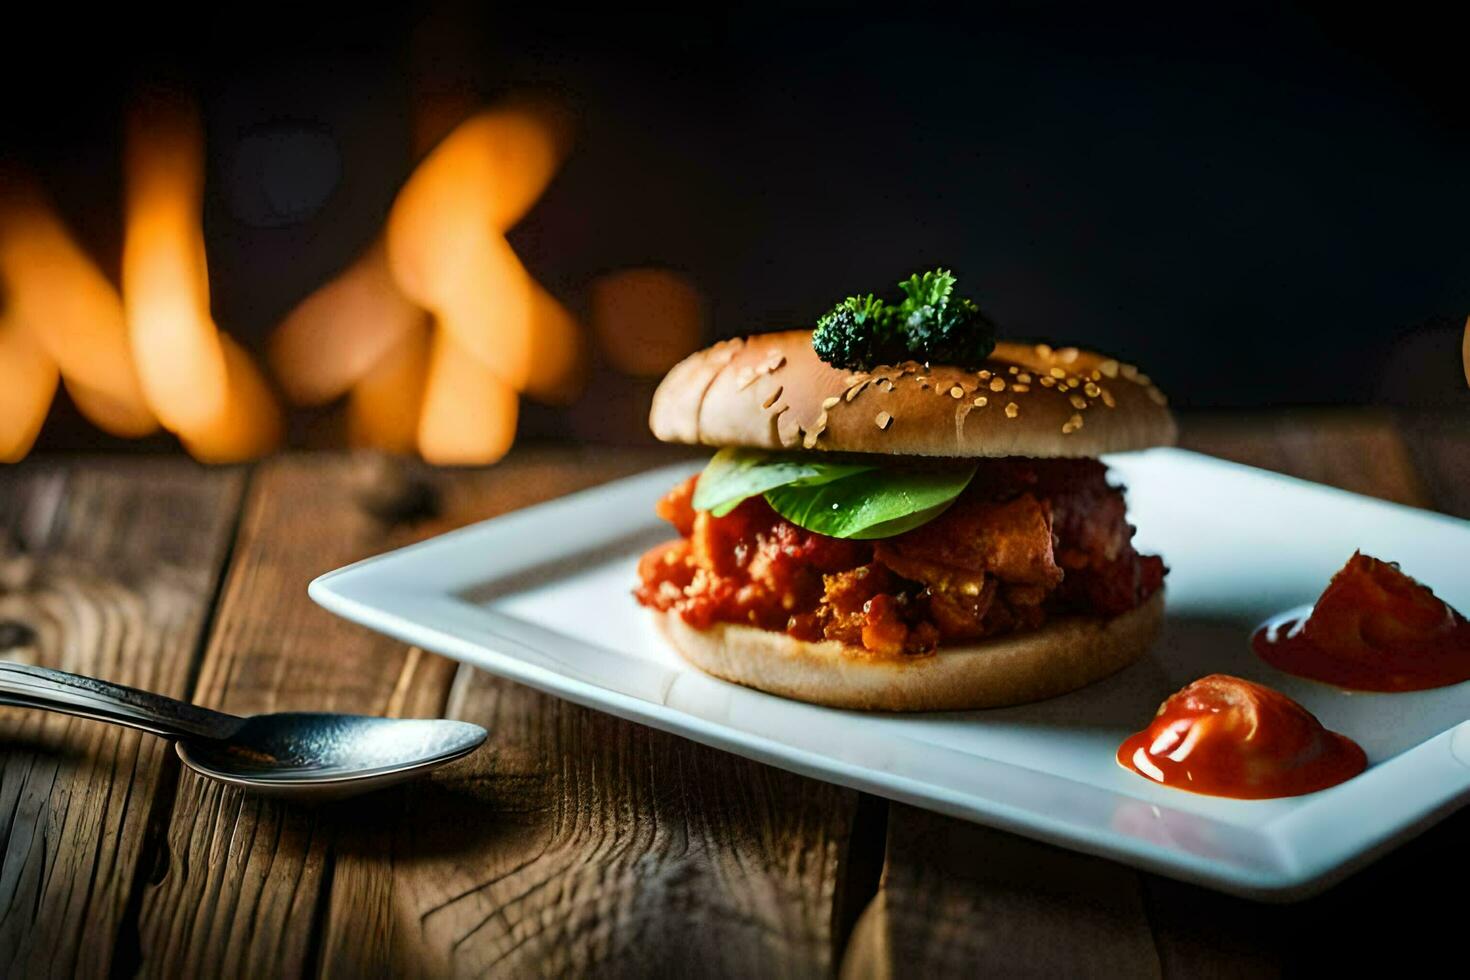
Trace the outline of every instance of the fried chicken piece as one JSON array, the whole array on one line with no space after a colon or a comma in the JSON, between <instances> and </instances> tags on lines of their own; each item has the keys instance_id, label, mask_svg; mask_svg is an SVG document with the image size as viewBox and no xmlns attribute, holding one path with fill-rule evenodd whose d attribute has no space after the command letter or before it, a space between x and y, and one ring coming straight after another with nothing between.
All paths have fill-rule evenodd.
<instances>
[{"instance_id":1,"label":"fried chicken piece","mask_svg":"<svg viewBox=\"0 0 1470 980\"><path fill-rule=\"evenodd\" d=\"M1049 505L1026 493L1002 503L963 497L938 519L898 537L876 543L875 558L902 577L923 583L935 591L979 596L984 589L987 573L1005 582L1041 586L1050 591L1063 579L1063 570L1055 564Z\"/></svg>"}]
</instances>

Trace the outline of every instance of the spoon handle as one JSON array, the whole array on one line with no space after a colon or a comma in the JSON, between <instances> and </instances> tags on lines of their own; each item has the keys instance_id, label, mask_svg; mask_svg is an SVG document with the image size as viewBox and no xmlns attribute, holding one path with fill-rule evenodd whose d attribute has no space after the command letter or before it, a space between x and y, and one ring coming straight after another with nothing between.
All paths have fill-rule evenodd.
<instances>
[{"instance_id":1,"label":"spoon handle","mask_svg":"<svg viewBox=\"0 0 1470 980\"><path fill-rule=\"evenodd\" d=\"M196 738L221 739L230 737L242 723L240 718L149 692L97 679L43 667L0 661L0 704L44 709L132 727L170 738Z\"/></svg>"}]
</instances>

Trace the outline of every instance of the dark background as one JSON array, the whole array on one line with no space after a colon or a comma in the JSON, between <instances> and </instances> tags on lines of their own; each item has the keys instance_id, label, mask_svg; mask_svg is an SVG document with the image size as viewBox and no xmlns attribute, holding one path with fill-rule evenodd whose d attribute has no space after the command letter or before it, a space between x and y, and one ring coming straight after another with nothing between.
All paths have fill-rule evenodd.
<instances>
[{"instance_id":1,"label":"dark background","mask_svg":"<svg viewBox=\"0 0 1470 980\"><path fill-rule=\"evenodd\" d=\"M210 164L206 227L217 321L254 346L295 302L343 266L379 227L410 164L410 109L417 93L459 86L489 97L530 86L554 91L575 106L580 130L572 159L511 239L535 274L576 309L596 273L650 262L683 270L708 296L714 336L807 323L842 294L881 288L920 267L946 263L1010 336L1086 344L1139 361L1183 408L1370 402L1465 404L1458 340L1470 303L1470 118L1462 25L1397 4L1364 14L1333 4L1212 7L1208 10L1038 3L975 7L959 13L904 3L878 13L838 5L713 11L599 11L444 4L402 9L233 4L181 14L45 9L12 24L0 77L0 151L37 169L77 233L108 270L117 267L120 112L137 85L166 81L195 88L205 107Z\"/></svg>"}]
</instances>

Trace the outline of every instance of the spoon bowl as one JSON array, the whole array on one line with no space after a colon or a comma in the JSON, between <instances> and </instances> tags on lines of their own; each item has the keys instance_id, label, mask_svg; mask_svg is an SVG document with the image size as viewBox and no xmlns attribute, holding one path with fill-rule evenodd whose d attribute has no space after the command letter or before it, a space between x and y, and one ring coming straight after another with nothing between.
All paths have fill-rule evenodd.
<instances>
[{"instance_id":1,"label":"spoon bowl","mask_svg":"<svg viewBox=\"0 0 1470 980\"><path fill-rule=\"evenodd\" d=\"M380 789L467 755L483 744L487 733L480 726L458 721L434 719L398 719L322 713L282 713L249 717L228 740L179 740L175 750L185 765L204 776L265 795L317 799L335 798Z\"/></svg>"}]
</instances>

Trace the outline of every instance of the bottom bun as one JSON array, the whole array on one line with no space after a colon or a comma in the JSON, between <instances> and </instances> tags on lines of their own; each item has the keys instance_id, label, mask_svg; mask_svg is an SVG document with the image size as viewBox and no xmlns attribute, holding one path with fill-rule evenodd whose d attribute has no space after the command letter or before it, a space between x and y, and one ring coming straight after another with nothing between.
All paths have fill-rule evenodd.
<instances>
[{"instance_id":1,"label":"bottom bun","mask_svg":"<svg viewBox=\"0 0 1470 980\"><path fill-rule=\"evenodd\" d=\"M673 612L657 616L665 636L683 657L699 669L728 681L794 699L840 708L892 711L955 710L1006 706L1059 696L1113 674L1142 657L1156 638L1163 620L1164 601L1162 589L1140 607L1111 619L1067 617L1050 621L1039 629L963 646L941 647L935 654L907 657L879 657L836 641L804 642L782 633L734 624L718 624L707 630L695 629Z\"/></svg>"}]
</instances>

